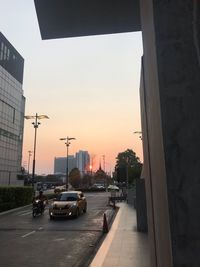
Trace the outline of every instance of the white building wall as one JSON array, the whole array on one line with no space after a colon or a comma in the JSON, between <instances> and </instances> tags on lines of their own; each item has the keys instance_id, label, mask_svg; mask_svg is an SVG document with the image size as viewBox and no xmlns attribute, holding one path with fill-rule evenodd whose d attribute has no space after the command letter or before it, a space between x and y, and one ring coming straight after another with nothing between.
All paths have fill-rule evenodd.
<instances>
[{"instance_id":1,"label":"white building wall","mask_svg":"<svg viewBox=\"0 0 200 267\"><path fill-rule=\"evenodd\" d=\"M22 84L19 82L11 75L0 65L0 184L6 185L11 184L22 184L22 181L17 181L17 173L19 173L21 169L22 149L23 132L24 118L24 112L25 100L23 96Z\"/></svg>"},{"instance_id":2,"label":"white building wall","mask_svg":"<svg viewBox=\"0 0 200 267\"><path fill-rule=\"evenodd\" d=\"M23 137L24 119L25 99L23 95L22 85L23 83L23 78L24 60L14 47L9 42L0 31L0 185L8 185L23 184L23 181L17 179L17 174L20 174L21 170L22 150Z\"/></svg>"}]
</instances>

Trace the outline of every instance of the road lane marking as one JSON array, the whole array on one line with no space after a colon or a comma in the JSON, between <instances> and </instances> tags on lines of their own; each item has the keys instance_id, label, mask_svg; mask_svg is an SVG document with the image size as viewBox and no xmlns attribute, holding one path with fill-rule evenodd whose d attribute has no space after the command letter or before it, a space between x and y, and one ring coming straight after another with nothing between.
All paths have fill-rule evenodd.
<instances>
[{"instance_id":1,"label":"road lane marking","mask_svg":"<svg viewBox=\"0 0 200 267\"><path fill-rule=\"evenodd\" d=\"M32 211L28 210L30 211L24 211L17 214L19 216L24 216L32 214ZM47 210L46 210L42 213L45 214L47 213Z\"/></svg>"},{"instance_id":2,"label":"road lane marking","mask_svg":"<svg viewBox=\"0 0 200 267\"><path fill-rule=\"evenodd\" d=\"M17 212L16 215L20 215L29 211L31 210L22 210L24 211Z\"/></svg>"},{"instance_id":3,"label":"road lane marking","mask_svg":"<svg viewBox=\"0 0 200 267\"><path fill-rule=\"evenodd\" d=\"M35 233L37 231L32 231L22 236L22 238L24 238L30 235Z\"/></svg>"},{"instance_id":4,"label":"road lane marking","mask_svg":"<svg viewBox=\"0 0 200 267\"><path fill-rule=\"evenodd\" d=\"M28 211L28 212L23 213L18 216L24 216L29 215L33 212L32 211Z\"/></svg>"}]
</instances>

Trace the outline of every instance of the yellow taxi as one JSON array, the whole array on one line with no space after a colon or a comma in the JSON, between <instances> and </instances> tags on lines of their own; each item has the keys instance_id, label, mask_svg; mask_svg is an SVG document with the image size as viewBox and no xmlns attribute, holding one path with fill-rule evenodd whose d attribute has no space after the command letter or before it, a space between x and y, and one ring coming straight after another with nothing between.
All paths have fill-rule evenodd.
<instances>
[{"instance_id":1,"label":"yellow taxi","mask_svg":"<svg viewBox=\"0 0 200 267\"><path fill-rule=\"evenodd\" d=\"M61 192L53 201L50 206L49 211L49 215L51 220L52 219L60 217L77 217L83 212L84 214L87 210L87 203L86 199L84 195L81 191L64 191L66 192Z\"/></svg>"}]
</instances>

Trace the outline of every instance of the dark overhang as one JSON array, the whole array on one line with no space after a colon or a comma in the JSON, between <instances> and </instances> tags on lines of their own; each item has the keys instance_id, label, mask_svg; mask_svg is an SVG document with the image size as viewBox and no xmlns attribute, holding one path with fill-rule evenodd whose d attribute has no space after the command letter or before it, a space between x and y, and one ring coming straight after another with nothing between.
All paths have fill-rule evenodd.
<instances>
[{"instance_id":1,"label":"dark overhang","mask_svg":"<svg viewBox=\"0 0 200 267\"><path fill-rule=\"evenodd\" d=\"M139 0L34 0L39 24L42 39L48 39L70 37L82 36L117 33L139 31L141 30L140 21Z\"/></svg>"}]
</instances>

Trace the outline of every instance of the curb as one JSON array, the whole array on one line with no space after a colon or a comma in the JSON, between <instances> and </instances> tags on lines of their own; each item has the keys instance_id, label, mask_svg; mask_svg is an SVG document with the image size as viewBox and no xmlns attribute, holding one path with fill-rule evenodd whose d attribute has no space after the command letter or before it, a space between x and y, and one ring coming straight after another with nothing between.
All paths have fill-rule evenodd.
<instances>
[{"instance_id":1,"label":"curb","mask_svg":"<svg viewBox=\"0 0 200 267\"><path fill-rule=\"evenodd\" d=\"M107 234L109 234L109 232L104 234L103 229L100 233L99 231L99 236L97 240L94 245L94 249L92 253L93 254L90 254L88 258L83 262L82 263L82 267L89 267L91 263L95 257L100 247L104 241L105 238ZM103 213L107 213L109 214L108 221L108 229L110 229L115 218L119 209L119 207L116 207L116 209L108 209ZM73 267L77 267L81 265L76 265ZM103 216L102 219L103 221Z\"/></svg>"}]
</instances>

